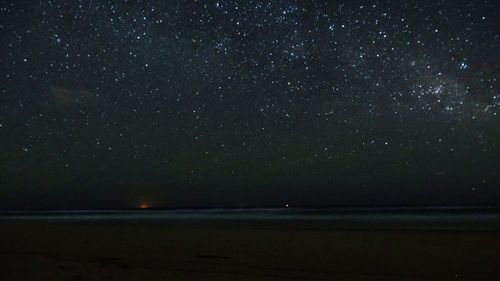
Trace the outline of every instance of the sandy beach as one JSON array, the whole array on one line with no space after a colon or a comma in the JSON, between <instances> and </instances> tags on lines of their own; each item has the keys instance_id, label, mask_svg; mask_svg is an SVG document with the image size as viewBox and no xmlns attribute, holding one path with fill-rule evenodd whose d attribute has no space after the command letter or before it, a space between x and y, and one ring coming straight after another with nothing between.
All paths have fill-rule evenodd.
<instances>
[{"instance_id":1,"label":"sandy beach","mask_svg":"<svg viewBox=\"0 0 500 281\"><path fill-rule=\"evenodd\" d=\"M142 223L71 223L17 222L0 222L0 280L52 280L59 281L108 280L370 280L498 280L500 273L500 233L492 231L376 229L340 229L322 222L296 223L201 221L188 221L164 224Z\"/></svg>"}]
</instances>

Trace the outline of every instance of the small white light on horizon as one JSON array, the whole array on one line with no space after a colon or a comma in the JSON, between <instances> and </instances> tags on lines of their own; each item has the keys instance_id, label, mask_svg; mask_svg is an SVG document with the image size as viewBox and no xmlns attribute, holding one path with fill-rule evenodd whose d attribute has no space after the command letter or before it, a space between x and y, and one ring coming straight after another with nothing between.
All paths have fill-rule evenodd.
<instances>
[{"instance_id":1,"label":"small white light on horizon","mask_svg":"<svg viewBox=\"0 0 500 281\"><path fill-rule=\"evenodd\" d=\"M462 61L461 61L459 65L459 69L461 70L465 70L468 69L469 65L467 64L466 60Z\"/></svg>"}]
</instances>

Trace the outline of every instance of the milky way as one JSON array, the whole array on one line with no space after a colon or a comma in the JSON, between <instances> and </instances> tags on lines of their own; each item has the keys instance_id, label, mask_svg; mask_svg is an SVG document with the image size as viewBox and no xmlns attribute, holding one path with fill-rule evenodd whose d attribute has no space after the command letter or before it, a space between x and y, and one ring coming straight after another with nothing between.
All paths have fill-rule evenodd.
<instances>
[{"instance_id":1,"label":"milky way","mask_svg":"<svg viewBox=\"0 0 500 281\"><path fill-rule=\"evenodd\" d=\"M500 204L500 83L500 25L498 4L494 1L110 1L72 1L3 1L0 5L0 188L0 202L6 207L127 207L143 197L158 206L175 206L281 204L329 205L380 204Z\"/></svg>"}]
</instances>

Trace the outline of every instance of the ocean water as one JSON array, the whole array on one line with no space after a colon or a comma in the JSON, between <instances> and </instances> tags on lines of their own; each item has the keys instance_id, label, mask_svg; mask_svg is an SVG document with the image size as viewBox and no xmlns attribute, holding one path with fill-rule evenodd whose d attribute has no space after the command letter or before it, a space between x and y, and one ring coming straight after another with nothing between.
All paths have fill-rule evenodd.
<instances>
[{"instance_id":1,"label":"ocean water","mask_svg":"<svg viewBox=\"0 0 500 281\"><path fill-rule=\"evenodd\" d=\"M46 222L77 223L129 223L133 222L160 223L200 221L210 222L215 221L239 222L296 223L319 222L336 227L401 228L492 230L500 230L500 209L496 208L333 208L329 209L295 208L254 208L250 209L191 209L169 210L104 210L48 211L6 211L0 212L0 222L25 222L29 221Z\"/></svg>"}]
</instances>

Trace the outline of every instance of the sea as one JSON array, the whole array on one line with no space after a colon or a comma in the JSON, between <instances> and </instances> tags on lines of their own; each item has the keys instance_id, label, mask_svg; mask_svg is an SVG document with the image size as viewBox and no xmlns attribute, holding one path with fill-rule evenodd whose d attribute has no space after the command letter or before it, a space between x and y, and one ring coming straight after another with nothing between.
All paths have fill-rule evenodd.
<instances>
[{"instance_id":1,"label":"sea","mask_svg":"<svg viewBox=\"0 0 500 281\"><path fill-rule=\"evenodd\" d=\"M0 211L0 222L33 222L56 223L154 223L158 224L167 223L213 222L244 223L252 223L294 225L319 224L323 226L342 228L419 229L435 229L495 231L500 231L500 208L494 207L443 207L395 208L389 208L221 208L199 209L171 209L167 210L157 209L111 210L65 210L43 211Z\"/></svg>"}]
</instances>

